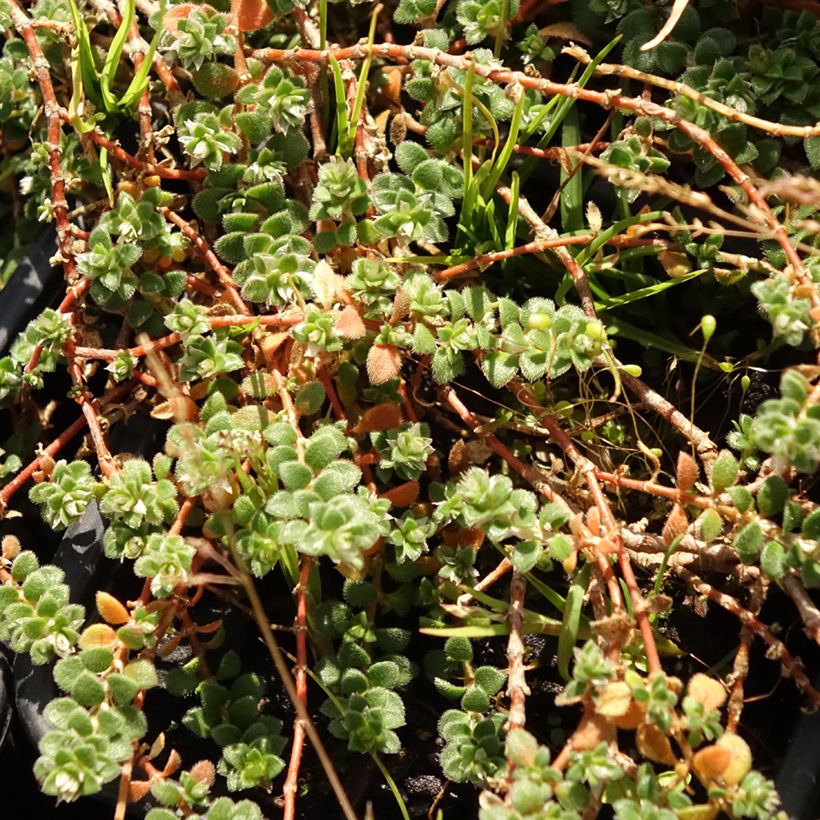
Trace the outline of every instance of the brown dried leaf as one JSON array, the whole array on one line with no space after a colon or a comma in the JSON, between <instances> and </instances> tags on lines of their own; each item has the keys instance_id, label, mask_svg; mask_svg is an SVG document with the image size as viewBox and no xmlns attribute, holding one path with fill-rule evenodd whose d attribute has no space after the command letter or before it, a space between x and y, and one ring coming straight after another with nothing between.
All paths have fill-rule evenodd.
<instances>
[{"instance_id":1,"label":"brown dried leaf","mask_svg":"<svg viewBox=\"0 0 820 820\"><path fill-rule=\"evenodd\" d=\"M452 446L448 455L448 468L451 476L455 476L467 469L469 462L465 443L463 439L457 439Z\"/></svg>"},{"instance_id":2,"label":"brown dried leaf","mask_svg":"<svg viewBox=\"0 0 820 820\"><path fill-rule=\"evenodd\" d=\"M691 456L685 452L681 451L678 456L676 469L677 487L680 492L688 492L693 486L698 477L699 472L697 464Z\"/></svg>"},{"instance_id":3,"label":"brown dried leaf","mask_svg":"<svg viewBox=\"0 0 820 820\"><path fill-rule=\"evenodd\" d=\"M401 405L394 403L384 403L368 408L360 417L353 431L357 435L365 433L377 432L399 427L403 419Z\"/></svg>"},{"instance_id":4,"label":"brown dried leaf","mask_svg":"<svg viewBox=\"0 0 820 820\"><path fill-rule=\"evenodd\" d=\"M269 24L275 18L265 0L232 0L232 12L237 28L243 32L256 30Z\"/></svg>"},{"instance_id":5,"label":"brown dried leaf","mask_svg":"<svg viewBox=\"0 0 820 820\"><path fill-rule=\"evenodd\" d=\"M368 352L366 363L369 379L373 385L383 384L391 379L398 377L401 365L401 357L398 349L391 345L384 345L374 344Z\"/></svg>"},{"instance_id":6,"label":"brown dried leaf","mask_svg":"<svg viewBox=\"0 0 820 820\"><path fill-rule=\"evenodd\" d=\"M21 544L18 538L13 535L5 535L2 540L2 556L5 560L10 561L14 559L21 551Z\"/></svg>"},{"instance_id":7,"label":"brown dried leaf","mask_svg":"<svg viewBox=\"0 0 820 820\"><path fill-rule=\"evenodd\" d=\"M128 802L137 802L145 797L150 791L152 783L150 780L144 780L134 781L132 780L129 785L128 798Z\"/></svg>"},{"instance_id":8,"label":"brown dried leaf","mask_svg":"<svg viewBox=\"0 0 820 820\"><path fill-rule=\"evenodd\" d=\"M215 9L209 5L196 3L183 3L171 7L166 13L163 19L163 28L172 34L176 34L179 21L188 17L194 9L198 9L205 13L215 13Z\"/></svg>"},{"instance_id":9,"label":"brown dried leaf","mask_svg":"<svg viewBox=\"0 0 820 820\"><path fill-rule=\"evenodd\" d=\"M574 24L569 22L559 22L547 26L539 30L539 34L545 38L554 38L569 41L576 41L589 46L593 46L593 41L580 28Z\"/></svg>"},{"instance_id":10,"label":"brown dried leaf","mask_svg":"<svg viewBox=\"0 0 820 820\"><path fill-rule=\"evenodd\" d=\"M164 732L160 732L151 746L147 756L148 760L153 760L160 754L161 754L165 747L165 736Z\"/></svg>"},{"instance_id":11,"label":"brown dried leaf","mask_svg":"<svg viewBox=\"0 0 820 820\"><path fill-rule=\"evenodd\" d=\"M344 278L337 274L325 260L320 260L315 267L314 274L311 280L311 288L318 302L324 309L328 309L339 300L344 289Z\"/></svg>"},{"instance_id":12,"label":"brown dried leaf","mask_svg":"<svg viewBox=\"0 0 820 820\"><path fill-rule=\"evenodd\" d=\"M706 785L722 776L731 764L731 754L729 750L715 745L711 745L702 748L695 752L693 759L693 768L699 779Z\"/></svg>"},{"instance_id":13,"label":"brown dried leaf","mask_svg":"<svg viewBox=\"0 0 820 820\"><path fill-rule=\"evenodd\" d=\"M614 724L603 715L593 714L583 718L571 739L572 749L576 751L586 751L596 748L602 741L608 742L614 739L616 732Z\"/></svg>"},{"instance_id":14,"label":"brown dried leaf","mask_svg":"<svg viewBox=\"0 0 820 820\"><path fill-rule=\"evenodd\" d=\"M200 760L191 768L190 772L193 778L198 782L213 785L215 778L215 769L213 763L208 760Z\"/></svg>"},{"instance_id":15,"label":"brown dried leaf","mask_svg":"<svg viewBox=\"0 0 820 820\"><path fill-rule=\"evenodd\" d=\"M382 494L381 497L389 500L393 506L400 507L405 507L413 504L417 501L419 494L419 482L414 480L402 484Z\"/></svg>"},{"instance_id":16,"label":"brown dried leaf","mask_svg":"<svg viewBox=\"0 0 820 820\"><path fill-rule=\"evenodd\" d=\"M363 337L366 332L366 328L362 319L355 307L348 305L340 312L335 321L334 326L335 331L343 338L348 339L358 339Z\"/></svg>"},{"instance_id":17,"label":"brown dried leaf","mask_svg":"<svg viewBox=\"0 0 820 820\"><path fill-rule=\"evenodd\" d=\"M596 712L600 715L611 718L621 717L627 714L633 701L631 690L628 684L623 681L614 681L607 684L599 694L595 706Z\"/></svg>"},{"instance_id":18,"label":"brown dried leaf","mask_svg":"<svg viewBox=\"0 0 820 820\"><path fill-rule=\"evenodd\" d=\"M722 707L726 700L726 692L722 684L717 680L702 673L696 673L689 681L687 688L687 694L694 699L702 704L707 710L718 709Z\"/></svg>"},{"instance_id":19,"label":"brown dried leaf","mask_svg":"<svg viewBox=\"0 0 820 820\"><path fill-rule=\"evenodd\" d=\"M677 759L672 750L671 744L668 738L657 726L650 724L643 724L638 727L636 734L636 741L639 752L645 757L651 761L673 766L677 763Z\"/></svg>"},{"instance_id":20,"label":"brown dried leaf","mask_svg":"<svg viewBox=\"0 0 820 820\"><path fill-rule=\"evenodd\" d=\"M740 736L731 732L726 732L717 740L717 746L728 751L731 763L722 774L723 782L729 787L738 785L752 767L752 754L749 746Z\"/></svg>"},{"instance_id":21,"label":"brown dried leaf","mask_svg":"<svg viewBox=\"0 0 820 820\"><path fill-rule=\"evenodd\" d=\"M634 730L644 723L645 717L645 711L643 706L635 701L632 701L627 711L622 715L613 718L613 722L619 729L628 730Z\"/></svg>"},{"instance_id":22,"label":"brown dried leaf","mask_svg":"<svg viewBox=\"0 0 820 820\"><path fill-rule=\"evenodd\" d=\"M667 547L671 545L675 538L685 533L688 527L688 519L682 506L676 503L673 507L667 519L662 532L662 536L664 543Z\"/></svg>"}]
</instances>

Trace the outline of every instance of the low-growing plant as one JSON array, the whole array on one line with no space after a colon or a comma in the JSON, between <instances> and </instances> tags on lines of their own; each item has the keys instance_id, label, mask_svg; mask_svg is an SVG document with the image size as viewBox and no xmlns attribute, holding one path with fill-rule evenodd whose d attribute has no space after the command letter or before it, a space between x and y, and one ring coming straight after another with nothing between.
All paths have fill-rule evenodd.
<instances>
[{"instance_id":1,"label":"low-growing plant","mask_svg":"<svg viewBox=\"0 0 820 820\"><path fill-rule=\"evenodd\" d=\"M522 0L401 0L396 4L286 0L182 3L93 0L0 0L0 212L13 227L0 240L1 282L11 277L41 222L53 225L64 284L45 309L22 317L0 360L2 518L0 641L29 659L51 690L34 775L42 792L66 803L110 790L118 819L141 800L148 819L257 820L263 816L370 816L451 816L501 820L614 816L617 820L785 816L771 775L784 752L768 727L747 727L743 706L771 685L751 647L759 642L793 688L788 721L820 700L806 669L817 659L820 511L812 495L820 456L819 25L811 11L703 0L656 5L624 0L543 4ZM67 559L89 519L101 520L90 592ZM415 783L437 784L422 808L409 798ZM135 416L151 426L143 441L130 431ZM737 619L740 632L728 634L717 608Z\"/></svg>"}]
</instances>

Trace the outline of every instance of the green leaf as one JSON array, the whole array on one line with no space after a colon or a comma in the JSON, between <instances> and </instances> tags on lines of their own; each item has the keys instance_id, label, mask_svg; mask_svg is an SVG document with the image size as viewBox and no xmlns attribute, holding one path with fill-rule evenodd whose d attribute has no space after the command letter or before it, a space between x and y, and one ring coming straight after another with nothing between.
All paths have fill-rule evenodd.
<instances>
[{"instance_id":1,"label":"green leaf","mask_svg":"<svg viewBox=\"0 0 820 820\"><path fill-rule=\"evenodd\" d=\"M807 516L804 520L801 529L801 533L805 538L816 541L820 541L820 509L816 509Z\"/></svg>"},{"instance_id":2,"label":"green leaf","mask_svg":"<svg viewBox=\"0 0 820 820\"><path fill-rule=\"evenodd\" d=\"M739 470L739 465L737 460L729 450L722 450L714 462L712 469L712 485L715 492L719 493L734 484L737 478Z\"/></svg>"},{"instance_id":3,"label":"green leaf","mask_svg":"<svg viewBox=\"0 0 820 820\"><path fill-rule=\"evenodd\" d=\"M761 513L769 517L777 515L782 511L789 494L787 485L783 478L778 475L772 475L766 481L758 492L757 501L758 508Z\"/></svg>"},{"instance_id":4,"label":"green leaf","mask_svg":"<svg viewBox=\"0 0 820 820\"><path fill-rule=\"evenodd\" d=\"M120 25L107 51L102 71L102 78L101 89L104 105L108 111L112 111L116 106L116 99L111 90L119 64L123 49L127 40L131 26L134 20L135 12L135 0L125 0L124 11L122 15Z\"/></svg>"},{"instance_id":5,"label":"green leaf","mask_svg":"<svg viewBox=\"0 0 820 820\"><path fill-rule=\"evenodd\" d=\"M91 707L97 706L102 703L105 698L105 687L101 681L93 674L84 669L76 678L71 687L70 693L75 700L82 706Z\"/></svg>"},{"instance_id":6,"label":"green leaf","mask_svg":"<svg viewBox=\"0 0 820 820\"><path fill-rule=\"evenodd\" d=\"M738 511L742 513L746 512L754 502L750 491L744 486L729 487L728 492L732 499L733 504Z\"/></svg>"},{"instance_id":7,"label":"green leaf","mask_svg":"<svg viewBox=\"0 0 820 820\"><path fill-rule=\"evenodd\" d=\"M700 517L699 522L700 534L704 541L711 541L719 536L723 528L723 521L719 513L713 509L707 509Z\"/></svg>"},{"instance_id":8,"label":"green leaf","mask_svg":"<svg viewBox=\"0 0 820 820\"><path fill-rule=\"evenodd\" d=\"M117 705L122 706L129 704L140 690L139 685L132 679L123 674L114 672L108 676L107 682L111 696Z\"/></svg>"},{"instance_id":9,"label":"green leaf","mask_svg":"<svg viewBox=\"0 0 820 820\"><path fill-rule=\"evenodd\" d=\"M804 138L804 148L811 167L815 170L820 168L820 137L816 136Z\"/></svg>"},{"instance_id":10,"label":"green leaf","mask_svg":"<svg viewBox=\"0 0 820 820\"><path fill-rule=\"evenodd\" d=\"M157 686L158 681L155 667L149 660L135 660L125 666L123 670L123 674L132 680L138 685L140 689L149 689Z\"/></svg>"},{"instance_id":11,"label":"green leaf","mask_svg":"<svg viewBox=\"0 0 820 820\"><path fill-rule=\"evenodd\" d=\"M741 560L745 563L751 563L757 558L763 544L763 534L760 525L757 521L751 521L742 528L735 536L734 545Z\"/></svg>"},{"instance_id":12,"label":"green leaf","mask_svg":"<svg viewBox=\"0 0 820 820\"><path fill-rule=\"evenodd\" d=\"M313 477L313 472L308 466L298 461L288 461L279 465L279 475L285 487L290 490L296 490L303 489L308 486Z\"/></svg>"},{"instance_id":13,"label":"green leaf","mask_svg":"<svg viewBox=\"0 0 820 820\"><path fill-rule=\"evenodd\" d=\"M785 560L786 556L784 547L778 541L770 541L763 547L760 558L760 566L764 574L773 580L780 581L785 573Z\"/></svg>"},{"instance_id":14,"label":"green leaf","mask_svg":"<svg viewBox=\"0 0 820 820\"><path fill-rule=\"evenodd\" d=\"M56 683L63 691L70 692L79 676L85 671L85 667L81 659L77 655L59 660L55 665L53 672L53 676Z\"/></svg>"},{"instance_id":15,"label":"green leaf","mask_svg":"<svg viewBox=\"0 0 820 820\"><path fill-rule=\"evenodd\" d=\"M473 650L472 645L468 639L454 637L449 639L445 642L444 649L445 656L452 661L467 663L471 662L473 658Z\"/></svg>"},{"instance_id":16,"label":"green leaf","mask_svg":"<svg viewBox=\"0 0 820 820\"><path fill-rule=\"evenodd\" d=\"M482 713L486 712L490 707L490 697L480 686L475 685L468 688L461 700L461 708L467 711Z\"/></svg>"},{"instance_id":17,"label":"green leaf","mask_svg":"<svg viewBox=\"0 0 820 820\"><path fill-rule=\"evenodd\" d=\"M516 570L521 573L526 573L533 569L542 554L542 549L541 545L534 541L522 541L515 544L512 550L510 558L513 565Z\"/></svg>"},{"instance_id":18,"label":"green leaf","mask_svg":"<svg viewBox=\"0 0 820 820\"><path fill-rule=\"evenodd\" d=\"M480 666L474 672L475 683L489 696L495 695L504 685L506 681L506 675L497 668L490 666Z\"/></svg>"},{"instance_id":19,"label":"green leaf","mask_svg":"<svg viewBox=\"0 0 820 820\"><path fill-rule=\"evenodd\" d=\"M135 106L147 86L149 73L153 65L154 58L163 30L163 22L166 9L166 0L160 0L160 5L155 25L156 29L140 67L135 73L129 86L125 93L120 99L118 105L122 110L127 110Z\"/></svg>"}]
</instances>

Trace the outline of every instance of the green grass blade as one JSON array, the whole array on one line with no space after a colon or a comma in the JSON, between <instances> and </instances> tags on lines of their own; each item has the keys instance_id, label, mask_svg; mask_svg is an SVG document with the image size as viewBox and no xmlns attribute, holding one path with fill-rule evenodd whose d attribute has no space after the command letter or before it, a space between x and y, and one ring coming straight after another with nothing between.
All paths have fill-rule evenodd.
<instances>
[{"instance_id":1,"label":"green grass blade","mask_svg":"<svg viewBox=\"0 0 820 820\"><path fill-rule=\"evenodd\" d=\"M580 617L589 577L589 566L585 564L583 568L575 575L568 591L562 622L562 629L558 639L558 649L557 653L559 672L564 680L570 680L569 669L573 649L578 639L580 623Z\"/></svg>"},{"instance_id":2,"label":"green grass blade","mask_svg":"<svg viewBox=\"0 0 820 820\"><path fill-rule=\"evenodd\" d=\"M347 136L349 132L349 122L344 85L341 69L338 62L334 56L330 55L329 60L333 76L336 110L337 144L336 155L344 155L347 151Z\"/></svg>"},{"instance_id":3,"label":"green grass blade","mask_svg":"<svg viewBox=\"0 0 820 820\"><path fill-rule=\"evenodd\" d=\"M121 109L129 109L136 105L147 86L149 75L162 33L162 25L166 10L166 0L161 0L160 8L158 14L155 32L140 68L135 74L125 93L120 99L118 104Z\"/></svg>"},{"instance_id":4,"label":"green grass blade","mask_svg":"<svg viewBox=\"0 0 820 820\"><path fill-rule=\"evenodd\" d=\"M100 92L99 77L94 60L88 29L78 10L75 0L69 0L69 4L77 40L77 45L84 92L97 109L103 109L102 97Z\"/></svg>"},{"instance_id":5,"label":"green grass blade","mask_svg":"<svg viewBox=\"0 0 820 820\"><path fill-rule=\"evenodd\" d=\"M651 211L630 216L615 223L607 229L603 231L587 246L580 251L576 258L579 265L583 266L602 247L613 237L622 233L636 225L661 219L665 216L663 211Z\"/></svg>"},{"instance_id":6,"label":"green grass blade","mask_svg":"<svg viewBox=\"0 0 820 820\"><path fill-rule=\"evenodd\" d=\"M365 93L372 61L372 55L371 51L374 43L377 18L383 6L379 3L372 11L368 37L368 52L363 62L358 79L357 91L348 131L347 142L349 150L354 146L357 128L364 101Z\"/></svg>"},{"instance_id":7,"label":"green grass blade","mask_svg":"<svg viewBox=\"0 0 820 820\"><path fill-rule=\"evenodd\" d=\"M616 316L607 317L607 324L613 327L617 334L648 347L652 347L675 356L684 361L696 363L700 356L700 351L686 345L667 335L663 335L642 329ZM703 366L716 370L722 370L711 356L703 356Z\"/></svg>"},{"instance_id":8,"label":"green grass blade","mask_svg":"<svg viewBox=\"0 0 820 820\"><path fill-rule=\"evenodd\" d=\"M107 148L101 147L99 153L99 160L102 179L111 207L114 207L114 193L111 178L111 172Z\"/></svg>"},{"instance_id":9,"label":"green grass blade","mask_svg":"<svg viewBox=\"0 0 820 820\"><path fill-rule=\"evenodd\" d=\"M603 311L615 308L657 295L664 291L700 276L707 272L707 268L689 273L679 278L671 279L631 291L621 296L609 297L602 302L600 308Z\"/></svg>"},{"instance_id":10,"label":"green grass blade","mask_svg":"<svg viewBox=\"0 0 820 820\"><path fill-rule=\"evenodd\" d=\"M567 170L562 163L561 168L560 182L561 188L560 202L561 224L564 232L580 231L584 226L583 189L582 165ZM577 107L574 106L567 111L562 128L562 143L563 147L579 145L581 141L580 121Z\"/></svg>"},{"instance_id":11,"label":"green grass blade","mask_svg":"<svg viewBox=\"0 0 820 820\"><path fill-rule=\"evenodd\" d=\"M511 121L509 131L503 147L483 187L484 198L489 198L495 189L496 185L504 172L512 156L513 149L517 141L523 116L524 94L522 93L516 104Z\"/></svg>"},{"instance_id":12,"label":"green grass blade","mask_svg":"<svg viewBox=\"0 0 820 820\"><path fill-rule=\"evenodd\" d=\"M106 56L102 71L102 79L101 88L104 105L108 111L112 111L117 105L117 101L111 90L119 64L120 59L132 24L135 16L135 0L125 0L125 7L121 22L113 39Z\"/></svg>"},{"instance_id":13,"label":"green grass blade","mask_svg":"<svg viewBox=\"0 0 820 820\"><path fill-rule=\"evenodd\" d=\"M515 247L519 218L518 205L520 186L520 176L514 171L511 176L511 181L510 188L511 194L505 233L505 249L510 250Z\"/></svg>"}]
</instances>

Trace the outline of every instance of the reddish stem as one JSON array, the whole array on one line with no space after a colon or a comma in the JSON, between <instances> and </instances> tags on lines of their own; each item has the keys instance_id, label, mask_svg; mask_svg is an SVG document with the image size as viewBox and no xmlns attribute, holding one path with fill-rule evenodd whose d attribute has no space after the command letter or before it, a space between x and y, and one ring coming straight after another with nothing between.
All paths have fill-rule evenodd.
<instances>
[{"instance_id":1,"label":"reddish stem","mask_svg":"<svg viewBox=\"0 0 820 820\"><path fill-rule=\"evenodd\" d=\"M307 647L307 626L308 591L312 560L308 555L300 558L300 576L297 591L297 613L294 628L295 632L297 664L295 671L295 680L297 696L302 703L307 705L307 676L306 672L308 664ZM297 716L294 722L293 739L289 764L283 791L285 801L284 820L291 820L295 818L299 771L301 763L305 737L305 730L302 722Z\"/></svg>"}]
</instances>

